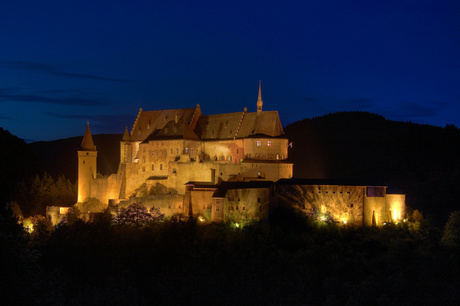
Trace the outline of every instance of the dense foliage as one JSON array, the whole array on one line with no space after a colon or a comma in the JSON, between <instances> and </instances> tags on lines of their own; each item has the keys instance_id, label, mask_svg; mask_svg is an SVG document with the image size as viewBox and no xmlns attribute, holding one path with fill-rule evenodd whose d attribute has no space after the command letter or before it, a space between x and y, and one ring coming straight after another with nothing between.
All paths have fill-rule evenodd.
<instances>
[{"instance_id":1,"label":"dense foliage","mask_svg":"<svg viewBox=\"0 0 460 306\"><path fill-rule=\"evenodd\" d=\"M40 173L43 169L43 165L40 159L23 140L13 135L0 127L0 203L8 201L11 193L17 184L26 178Z\"/></svg>"},{"instance_id":2,"label":"dense foliage","mask_svg":"<svg viewBox=\"0 0 460 306\"><path fill-rule=\"evenodd\" d=\"M17 185L11 195L11 199L18 204L25 218L39 214L44 216L46 212L46 206L70 206L76 203L77 199L77 191L76 186L63 176L59 176L57 180L45 173L41 176L37 175L31 179L26 179Z\"/></svg>"},{"instance_id":3,"label":"dense foliage","mask_svg":"<svg viewBox=\"0 0 460 306\"><path fill-rule=\"evenodd\" d=\"M147 226L160 221L164 221L164 213L163 215L157 207L153 207L149 210L145 207L138 203L133 204L125 208L121 208L117 214L114 221L117 225L126 226L137 226L135 227Z\"/></svg>"},{"instance_id":4,"label":"dense foliage","mask_svg":"<svg viewBox=\"0 0 460 306\"><path fill-rule=\"evenodd\" d=\"M18 287L8 293L19 294L19 289L27 291L26 295L16 296L6 295L12 301L40 301L44 303L77 304L277 304L453 304L459 303L460 269L458 252L440 243L443 233L430 225L425 219L379 228L340 227L333 223L322 223L288 210L275 211L270 223L251 223L239 228L226 224L203 223L193 220L186 222L159 222L140 227L112 225L108 222L61 224L51 232L44 227L45 234L26 237L29 243L22 243L11 251L20 256L22 262L13 262L15 279L30 278L26 285L15 282ZM9 231L18 231L12 222ZM38 277L41 281L33 284Z\"/></svg>"}]
</instances>

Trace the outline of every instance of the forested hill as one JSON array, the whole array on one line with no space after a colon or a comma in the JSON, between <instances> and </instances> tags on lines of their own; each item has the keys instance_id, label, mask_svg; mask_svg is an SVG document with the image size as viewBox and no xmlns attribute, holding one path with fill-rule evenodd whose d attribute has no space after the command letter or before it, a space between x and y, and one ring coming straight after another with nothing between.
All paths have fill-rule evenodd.
<instances>
[{"instance_id":1,"label":"forested hill","mask_svg":"<svg viewBox=\"0 0 460 306\"><path fill-rule=\"evenodd\" d=\"M289 150L289 161L294 163L294 176L300 178L356 178L390 186L390 192L398 192L407 194L407 204L412 208L421 210L427 215L431 214L438 224L444 224L451 211L460 209L460 203L456 194L460 184L460 130L454 126L439 127L387 120L379 115L362 112L342 112L299 121L285 127L285 135L294 145ZM62 173L74 183L77 179L77 153L83 136L47 142L37 142L29 144L42 158L46 166L47 172L56 177ZM120 140L123 136L119 134L93 135L98 152L98 172L105 174L116 173L119 164Z\"/></svg>"},{"instance_id":2,"label":"forested hill","mask_svg":"<svg viewBox=\"0 0 460 306\"><path fill-rule=\"evenodd\" d=\"M460 202L457 196L460 184L460 130L451 124L443 128L433 126L387 120L379 115L362 112L341 112L310 119L305 119L289 125L285 128L285 135L293 144L293 148L289 150L289 161L294 162L294 176L305 178L358 178L385 184L391 187L390 191L407 193L407 205L433 215L437 219L445 219L451 210L460 209Z\"/></svg>"},{"instance_id":3,"label":"forested hill","mask_svg":"<svg viewBox=\"0 0 460 306\"><path fill-rule=\"evenodd\" d=\"M0 127L0 205L9 200L10 193L16 186L20 182L26 178L41 172L43 169L43 165L39 156L32 150L28 146L25 141L13 135L8 131Z\"/></svg>"},{"instance_id":4,"label":"forested hill","mask_svg":"<svg viewBox=\"0 0 460 306\"><path fill-rule=\"evenodd\" d=\"M43 141L30 143L29 145L42 159L45 165L46 171L55 177L62 175L66 177L72 182L76 182L78 177L78 159L77 152L80 148L83 136L74 137L52 141ZM101 134L92 136L98 152L97 161L98 172L105 175L117 172L120 158L120 146L121 134Z\"/></svg>"}]
</instances>

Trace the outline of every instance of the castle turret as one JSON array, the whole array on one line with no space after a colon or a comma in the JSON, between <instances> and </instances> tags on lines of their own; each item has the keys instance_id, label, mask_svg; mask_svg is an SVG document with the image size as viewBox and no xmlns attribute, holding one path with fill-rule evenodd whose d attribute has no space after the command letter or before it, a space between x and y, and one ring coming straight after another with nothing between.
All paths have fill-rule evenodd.
<instances>
[{"instance_id":1,"label":"castle turret","mask_svg":"<svg viewBox=\"0 0 460 306\"><path fill-rule=\"evenodd\" d=\"M127 126L124 133L124 134L120 143L120 161L123 163L127 163L132 162L132 150L131 145L129 132L127 128Z\"/></svg>"},{"instance_id":2,"label":"castle turret","mask_svg":"<svg viewBox=\"0 0 460 306\"><path fill-rule=\"evenodd\" d=\"M91 185L92 179L96 177L97 167L97 153L90 130L88 122L84 136L82 141L81 148L78 152L78 202L84 202L86 199L91 197Z\"/></svg>"},{"instance_id":3,"label":"castle turret","mask_svg":"<svg viewBox=\"0 0 460 306\"><path fill-rule=\"evenodd\" d=\"M259 81L259 89L257 105L257 114L260 114L262 112L262 108L263 104L261 90L261 81Z\"/></svg>"}]
</instances>

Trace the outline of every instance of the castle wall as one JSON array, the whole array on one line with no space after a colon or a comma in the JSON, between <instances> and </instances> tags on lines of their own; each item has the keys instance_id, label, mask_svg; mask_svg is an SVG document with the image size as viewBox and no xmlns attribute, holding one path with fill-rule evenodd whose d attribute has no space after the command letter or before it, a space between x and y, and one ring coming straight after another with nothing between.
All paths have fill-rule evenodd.
<instances>
[{"instance_id":1,"label":"castle wall","mask_svg":"<svg viewBox=\"0 0 460 306\"><path fill-rule=\"evenodd\" d=\"M119 198L121 182L121 174L112 174L107 177L99 177L95 179L92 179L91 184L91 197L96 198L104 204L108 204L109 199L117 199Z\"/></svg>"},{"instance_id":2,"label":"castle wall","mask_svg":"<svg viewBox=\"0 0 460 306\"><path fill-rule=\"evenodd\" d=\"M161 213L165 215L165 217L170 217L177 214L184 214L184 206L183 204L184 200L184 196L180 195L159 195L157 196L150 196L137 198L133 198L125 200L119 202L118 209L127 207L132 204L138 203L144 206L150 210L153 206L159 209Z\"/></svg>"},{"instance_id":3,"label":"castle wall","mask_svg":"<svg viewBox=\"0 0 460 306\"><path fill-rule=\"evenodd\" d=\"M257 220L268 220L270 197L270 188L243 188L241 189L229 189L226 194L223 203L223 217L224 221L230 220L235 222L254 219Z\"/></svg>"},{"instance_id":4,"label":"castle wall","mask_svg":"<svg viewBox=\"0 0 460 306\"><path fill-rule=\"evenodd\" d=\"M288 155L288 139L280 138L245 138L244 141L244 151L246 158L253 159L281 160L287 159Z\"/></svg>"},{"instance_id":5,"label":"castle wall","mask_svg":"<svg viewBox=\"0 0 460 306\"><path fill-rule=\"evenodd\" d=\"M53 226L55 226L60 223L69 211L70 207L49 206L48 206L46 208L46 218L50 221Z\"/></svg>"},{"instance_id":6,"label":"castle wall","mask_svg":"<svg viewBox=\"0 0 460 306\"><path fill-rule=\"evenodd\" d=\"M212 200L211 219L212 222L214 222L220 223L224 222L224 205L225 199L222 197L218 197L220 198L213 197Z\"/></svg>"},{"instance_id":7,"label":"castle wall","mask_svg":"<svg viewBox=\"0 0 460 306\"><path fill-rule=\"evenodd\" d=\"M244 158L244 154L243 139L227 140L209 141L203 142L203 151L205 160L218 161L226 161L233 164L237 164Z\"/></svg>"},{"instance_id":8,"label":"castle wall","mask_svg":"<svg viewBox=\"0 0 460 306\"><path fill-rule=\"evenodd\" d=\"M404 219L406 215L405 204L405 195L403 194L388 194L386 195L385 204L386 208L389 213L392 222L398 222Z\"/></svg>"},{"instance_id":9,"label":"castle wall","mask_svg":"<svg viewBox=\"0 0 460 306\"><path fill-rule=\"evenodd\" d=\"M386 209L386 187L367 187L366 190L365 202L364 211L364 225L369 226L375 225L380 226L384 224L382 223L388 222L388 212Z\"/></svg>"},{"instance_id":10,"label":"castle wall","mask_svg":"<svg viewBox=\"0 0 460 306\"><path fill-rule=\"evenodd\" d=\"M276 201L279 205L293 207L307 213L314 210L324 214L329 212L335 221L359 226L363 225L364 201L366 187L360 186L315 185L277 185L276 196Z\"/></svg>"},{"instance_id":11,"label":"castle wall","mask_svg":"<svg viewBox=\"0 0 460 306\"><path fill-rule=\"evenodd\" d=\"M214 192L214 190L193 190L188 193L188 195L190 198L191 210L191 214L193 215L197 215L206 216L211 212L212 200L212 196ZM186 196L187 198L187 194L186 192Z\"/></svg>"},{"instance_id":12,"label":"castle wall","mask_svg":"<svg viewBox=\"0 0 460 306\"><path fill-rule=\"evenodd\" d=\"M288 163L278 163L250 162L246 162L241 164L240 173L241 177L246 178L253 178L251 179L261 178L267 180L276 181L282 178L292 178L292 164Z\"/></svg>"}]
</instances>

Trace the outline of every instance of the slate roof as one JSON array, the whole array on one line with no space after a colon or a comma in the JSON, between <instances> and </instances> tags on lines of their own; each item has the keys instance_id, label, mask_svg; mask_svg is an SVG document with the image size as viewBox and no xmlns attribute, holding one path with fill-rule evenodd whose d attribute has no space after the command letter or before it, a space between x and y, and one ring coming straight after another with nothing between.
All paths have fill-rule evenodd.
<instances>
[{"instance_id":1,"label":"slate roof","mask_svg":"<svg viewBox=\"0 0 460 306\"><path fill-rule=\"evenodd\" d=\"M187 124L190 124L196 109L194 108L187 108L183 109L162 110L152 111L143 111L141 109L132 128L130 140L135 141L143 141L155 131L163 129L166 125L172 121L174 123L176 119L176 115L179 120L183 121Z\"/></svg>"},{"instance_id":2,"label":"slate roof","mask_svg":"<svg viewBox=\"0 0 460 306\"><path fill-rule=\"evenodd\" d=\"M81 150L86 151L96 151L96 147L95 147L88 123L86 129L81 145Z\"/></svg>"},{"instance_id":3,"label":"slate roof","mask_svg":"<svg viewBox=\"0 0 460 306\"><path fill-rule=\"evenodd\" d=\"M199 140L199 138L186 122L181 118L177 123L173 120L168 122L162 129L156 129L143 141L146 142L153 140L179 139Z\"/></svg>"},{"instance_id":4,"label":"slate roof","mask_svg":"<svg viewBox=\"0 0 460 306\"><path fill-rule=\"evenodd\" d=\"M197 126L198 131L197 132L202 140L221 140L237 138L246 138L252 135L259 134L275 137L282 135L283 131L279 116L277 111L264 111L259 114L255 112L250 113L244 112L211 115L201 116L198 121Z\"/></svg>"}]
</instances>

